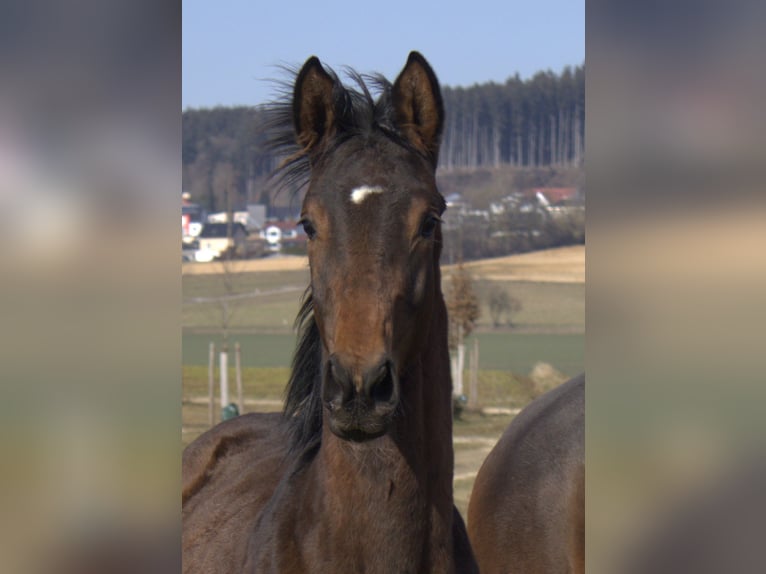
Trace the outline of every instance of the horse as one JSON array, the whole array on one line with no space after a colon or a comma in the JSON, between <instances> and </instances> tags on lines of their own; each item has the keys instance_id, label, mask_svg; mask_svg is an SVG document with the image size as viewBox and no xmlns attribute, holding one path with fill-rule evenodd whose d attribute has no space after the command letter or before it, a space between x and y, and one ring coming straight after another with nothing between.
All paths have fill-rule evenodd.
<instances>
[{"instance_id":1,"label":"horse","mask_svg":"<svg viewBox=\"0 0 766 574\"><path fill-rule=\"evenodd\" d=\"M585 376L580 375L537 398L524 408L512 421L483 463L475 480L468 507L468 533L481 574L503 574L516 573L533 574L584 573L584 494L585 482L584 459L584 412Z\"/></svg>"},{"instance_id":2,"label":"horse","mask_svg":"<svg viewBox=\"0 0 766 574\"><path fill-rule=\"evenodd\" d=\"M299 336L282 414L246 414L219 424L190 444L183 453L182 548L183 572L212 574L236 572L281 573L477 573L465 525L453 502L452 394L445 308L439 263L442 244L441 217L446 205L434 181L445 111L437 78L424 56L413 51L395 81L348 71L355 84L350 88L314 56L295 75L291 99L275 107L269 128L275 146L285 155L278 180L294 186L307 181L300 222L307 236L310 281L298 319Z\"/></svg>"}]
</instances>

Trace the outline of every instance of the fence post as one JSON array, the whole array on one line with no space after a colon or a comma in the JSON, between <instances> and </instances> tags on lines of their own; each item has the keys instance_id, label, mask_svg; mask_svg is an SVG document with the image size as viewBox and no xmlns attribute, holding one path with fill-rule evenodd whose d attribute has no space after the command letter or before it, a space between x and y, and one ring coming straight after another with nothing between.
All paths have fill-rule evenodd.
<instances>
[{"instance_id":1,"label":"fence post","mask_svg":"<svg viewBox=\"0 0 766 574\"><path fill-rule=\"evenodd\" d=\"M239 414L244 414L244 409L243 388L241 366L241 353L240 342L235 342L235 357L236 377L237 395Z\"/></svg>"},{"instance_id":2,"label":"fence post","mask_svg":"<svg viewBox=\"0 0 766 574\"><path fill-rule=\"evenodd\" d=\"M458 333L457 338L458 342L457 347L457 352L455 369L453 385L454 385L454 395L458 397L464 395L463 384L464 355L465 347L462 332L462 326L458 324Z\"/></svg>"},{"instance_id":3,"label":"fence post","mask_svg":"<svg viewBox=\"0 0 766 574\"><path fill-rule=\"evenodd\" d=\"M209 402L208 415L208 426L212 427L214 423L214 387L215 351L215 343L211 341L209 345L209 360L208 383L208 398Z\"/></svg>"},{"instance_id":4,"label":"fence post","mask_svg":"<svg viewBox=\"0 0 766 574\"><path fill-rule=\"evenodd\" d=\"M225 409L229 403L228 380L228 354L227 350L222 349L219 355L219 367L220 389L221 409Z\"/></svg>"},{"instance_id":5,"label":"fence post","mask_svg":"<svg viewBox=\"0 0 766 574\"><path fill-rule=\"evenodd\" d=\"M471 354L471 372L469 384L468 409L478 409L478 382L479 360L479 342L477 337L474 337L474 342Z\"/></svg>"}]
</instances>

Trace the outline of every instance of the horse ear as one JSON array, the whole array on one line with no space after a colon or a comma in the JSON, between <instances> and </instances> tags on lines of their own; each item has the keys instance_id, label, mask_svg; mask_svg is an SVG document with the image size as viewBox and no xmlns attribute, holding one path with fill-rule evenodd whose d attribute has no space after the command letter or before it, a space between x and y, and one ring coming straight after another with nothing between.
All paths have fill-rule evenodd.
<instances>
[{"instance_id":1,"label":"horse ear","mask_svg":"<svg viewBox=\"0 0 766 574\"><path fill-rule=\"evenodd\" d=\"M335 118L333 100L333 93L336 81L325 71L317 57L313 56L308 59L299 72L295 82L293 97L293 120L297 143L303 150L311 155L316 151L318 145L333 134Z\"/></svg>"},{"instance_id":2,"label":"horse ear","mask_svg":"<svg viewBox=\"0 0 766 574\"><path fill-rule=\"evenodd\" d=\"M439 147L444 119L443 105L439 83L431 67L420 53L412 51L404 68L394 83L392 90L392 99L397 125L407 140L429 157L435 167L438 159Z\"/></svg>"}]
</instances>

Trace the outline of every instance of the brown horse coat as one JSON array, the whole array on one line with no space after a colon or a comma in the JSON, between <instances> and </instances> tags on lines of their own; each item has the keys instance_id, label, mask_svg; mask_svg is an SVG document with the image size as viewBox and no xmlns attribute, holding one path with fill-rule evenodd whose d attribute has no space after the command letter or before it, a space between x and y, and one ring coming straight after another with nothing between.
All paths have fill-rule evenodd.
<instances>
[{"instance_id":1,"label":"brown horse coat","mask_svg":"<svg viewBox=\"0 0 766 574\"><path fill-rule=\"evenodd\" d=\"M584 570L584 411L585 377L581 375L548 392L531 403L513 420L483 464L475 481L468 511L468 531L481 574L544 574L565 573L582 574Z\"/></svg>"}]
</instances>

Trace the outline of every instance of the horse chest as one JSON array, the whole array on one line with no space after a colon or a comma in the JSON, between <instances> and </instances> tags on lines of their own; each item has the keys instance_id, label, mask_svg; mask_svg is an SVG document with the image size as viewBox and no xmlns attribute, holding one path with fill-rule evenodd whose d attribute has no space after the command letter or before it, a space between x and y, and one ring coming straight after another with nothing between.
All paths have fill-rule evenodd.
<instances>
[{"instance_id":1,"label":"horse chest","mask_svg":"<svg viewBox=\"0 0 766 574\"><path fill-rule=\"evenodd\" d=\"M246 571L305 573L338 572L375 574L432 571L427 565L430 524L428 504L414 483L397 483L385 478L372 483L358 480L342 489L334 488L330 491L313 487L315 481L308 472L305 481L284 492L284 501L274 503L275 512L262 522L253 547L258 557Z\"/></svg>"}]
</instances>

